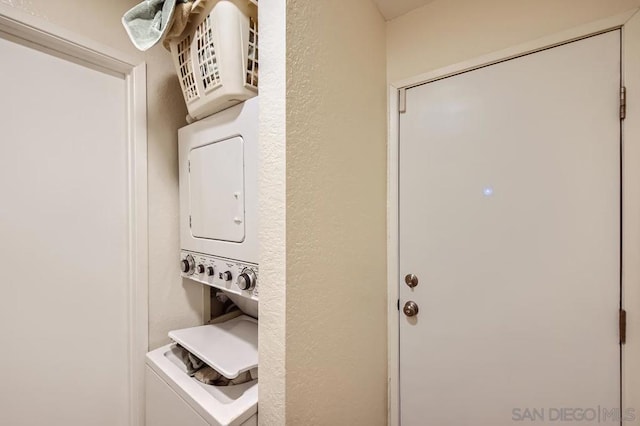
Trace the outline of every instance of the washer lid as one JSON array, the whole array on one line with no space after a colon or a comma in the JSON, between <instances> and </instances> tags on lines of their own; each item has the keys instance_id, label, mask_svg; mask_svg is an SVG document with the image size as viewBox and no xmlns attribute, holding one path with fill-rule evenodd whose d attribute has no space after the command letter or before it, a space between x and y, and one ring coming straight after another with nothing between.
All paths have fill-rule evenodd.
<instances>
[{"instance_id":1,"label":"washer lid","mask_svg":"<svg viewBox=\"0 0 640 426\"><path fill-rule=\"evenodd\" d=\"M257 320L243 315L222 323L184 329L169 332L169 337L227 378L233 379L242 373L258 367L258 325Z\"/></svg>"}]
</instances>

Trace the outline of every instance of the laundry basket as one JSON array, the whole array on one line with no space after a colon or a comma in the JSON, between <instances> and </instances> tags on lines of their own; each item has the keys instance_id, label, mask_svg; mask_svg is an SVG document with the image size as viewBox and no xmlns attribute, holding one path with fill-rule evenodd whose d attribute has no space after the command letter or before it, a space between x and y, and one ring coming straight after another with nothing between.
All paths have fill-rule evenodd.
<instances>
[{"instance_id":1,"label":"laundry basket","mask_svg":"<svg viewBox=\"0 0 640 426\"><path fill-rule=\"evenodd\" d=\"M190 24L185 37L170 42L171 52L189 114L187 118L189 122L200 119L246 100L258 94L258 37L257 2L252 0L207 0L201 12Z\"/></svg>"}]
</instances>

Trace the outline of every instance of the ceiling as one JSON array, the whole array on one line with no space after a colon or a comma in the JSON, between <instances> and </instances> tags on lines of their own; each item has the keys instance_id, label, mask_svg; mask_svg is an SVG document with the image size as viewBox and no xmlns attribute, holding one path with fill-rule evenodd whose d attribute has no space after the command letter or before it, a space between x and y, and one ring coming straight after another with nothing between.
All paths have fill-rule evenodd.
<instances>
[{"instance_id":1,"label":"ceiling","mask_svg":"<svg viewBox=\"0 0 640 426\"><path fill-rule=\"evenodd\" d=\"M373 0L377 5L381 13L387 21L402 15L414 9L418 8L434 1L435 0Z\"/></svg>"}]
</instances>

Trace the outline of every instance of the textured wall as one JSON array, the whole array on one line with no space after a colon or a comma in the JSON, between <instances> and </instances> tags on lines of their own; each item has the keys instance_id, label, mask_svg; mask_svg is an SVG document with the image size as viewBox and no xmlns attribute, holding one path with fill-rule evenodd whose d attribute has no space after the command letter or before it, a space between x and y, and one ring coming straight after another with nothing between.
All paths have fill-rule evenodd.
<instances>
[{"instance_id":1,"label":"textured wall","mask_svg":"<svg viewBox=\"0 0 640 426\"><path fill-rule=\"evenodd\" d=\"M169 340L166 333L171 329L201 324L203 304L203 289L201 285L181 280L178 268L179 234L178 223L179 214L177 154L177 129L185 124L186 109L173 68L170 55L160 45L144 53L137 51L130 42L120 22L123 13L139 1L133 0L106 1L102 0L0 0L1 4L9 5L115 49L122 51L147 63L148 103L148 130L149 246L149 309L150 347L154 348Z\"/></svg>"},{"instance_id":2,"label":"textured wall","mask_svg":"<svg viewBox=\"0 0 640 426\"><path fill-rule=\"evenodd\" d=\"M285 425L285 363L286 275L286 151L286 62L285 23L286 0L261 0L259 11L260 33L260 48L262 53L260 59L260 132L261 168L259 177L260 193L260 240L261 244L260 263L259 346L260 357L259 418L261 425Z\"/></svg>"},{"instance_id":3,"label":"textured wall","mask_svg":"<svg viewBox=\"0 0 640 426\"><path fill-rule=\"evenodd\" d=\"M387 80L392 82L519 44L626 11L640 5L640 0L441 0L436 1L387 23Z\"/></svg>"},{"instance_id":4,"label":"textured wall","mask_svg":"<svg viewBox=\"0 0 640 426\"><path fill-rule=\"evenodd\" d=\"M386 377L386 127L385 24L375 5L369 0L326 0L320 1L288 0L287 4L286 241L286 423L292 425L381 425L386 423L387 395Z\"/></svg>"}]
</instances>

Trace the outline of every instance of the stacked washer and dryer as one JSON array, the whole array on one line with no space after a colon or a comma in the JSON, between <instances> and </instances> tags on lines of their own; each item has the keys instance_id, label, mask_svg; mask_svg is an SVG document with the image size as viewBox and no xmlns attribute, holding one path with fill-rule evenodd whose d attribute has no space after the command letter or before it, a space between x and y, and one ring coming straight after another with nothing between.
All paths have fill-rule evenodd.
<instances>
[{"instance_id":1,"label":"stacked washer and dryer","mask_svg":"<svg viewBox=\"0 0 640 426\"><path fill-rule=\"evenodd\" d=\"M207 325L169 332L172 343L148 353L146 361L146 413L148 426L196 426L257 425L258 381L258 216L258 97L254 98L180 129L179 134L181 255L179 260L183 276L223 292L242 310L223 316ZM239 385L209 385L191 377L183 360L185 350L219 373L227 382L243 375L251 379Z\"/></svg>"}]
</instances>

